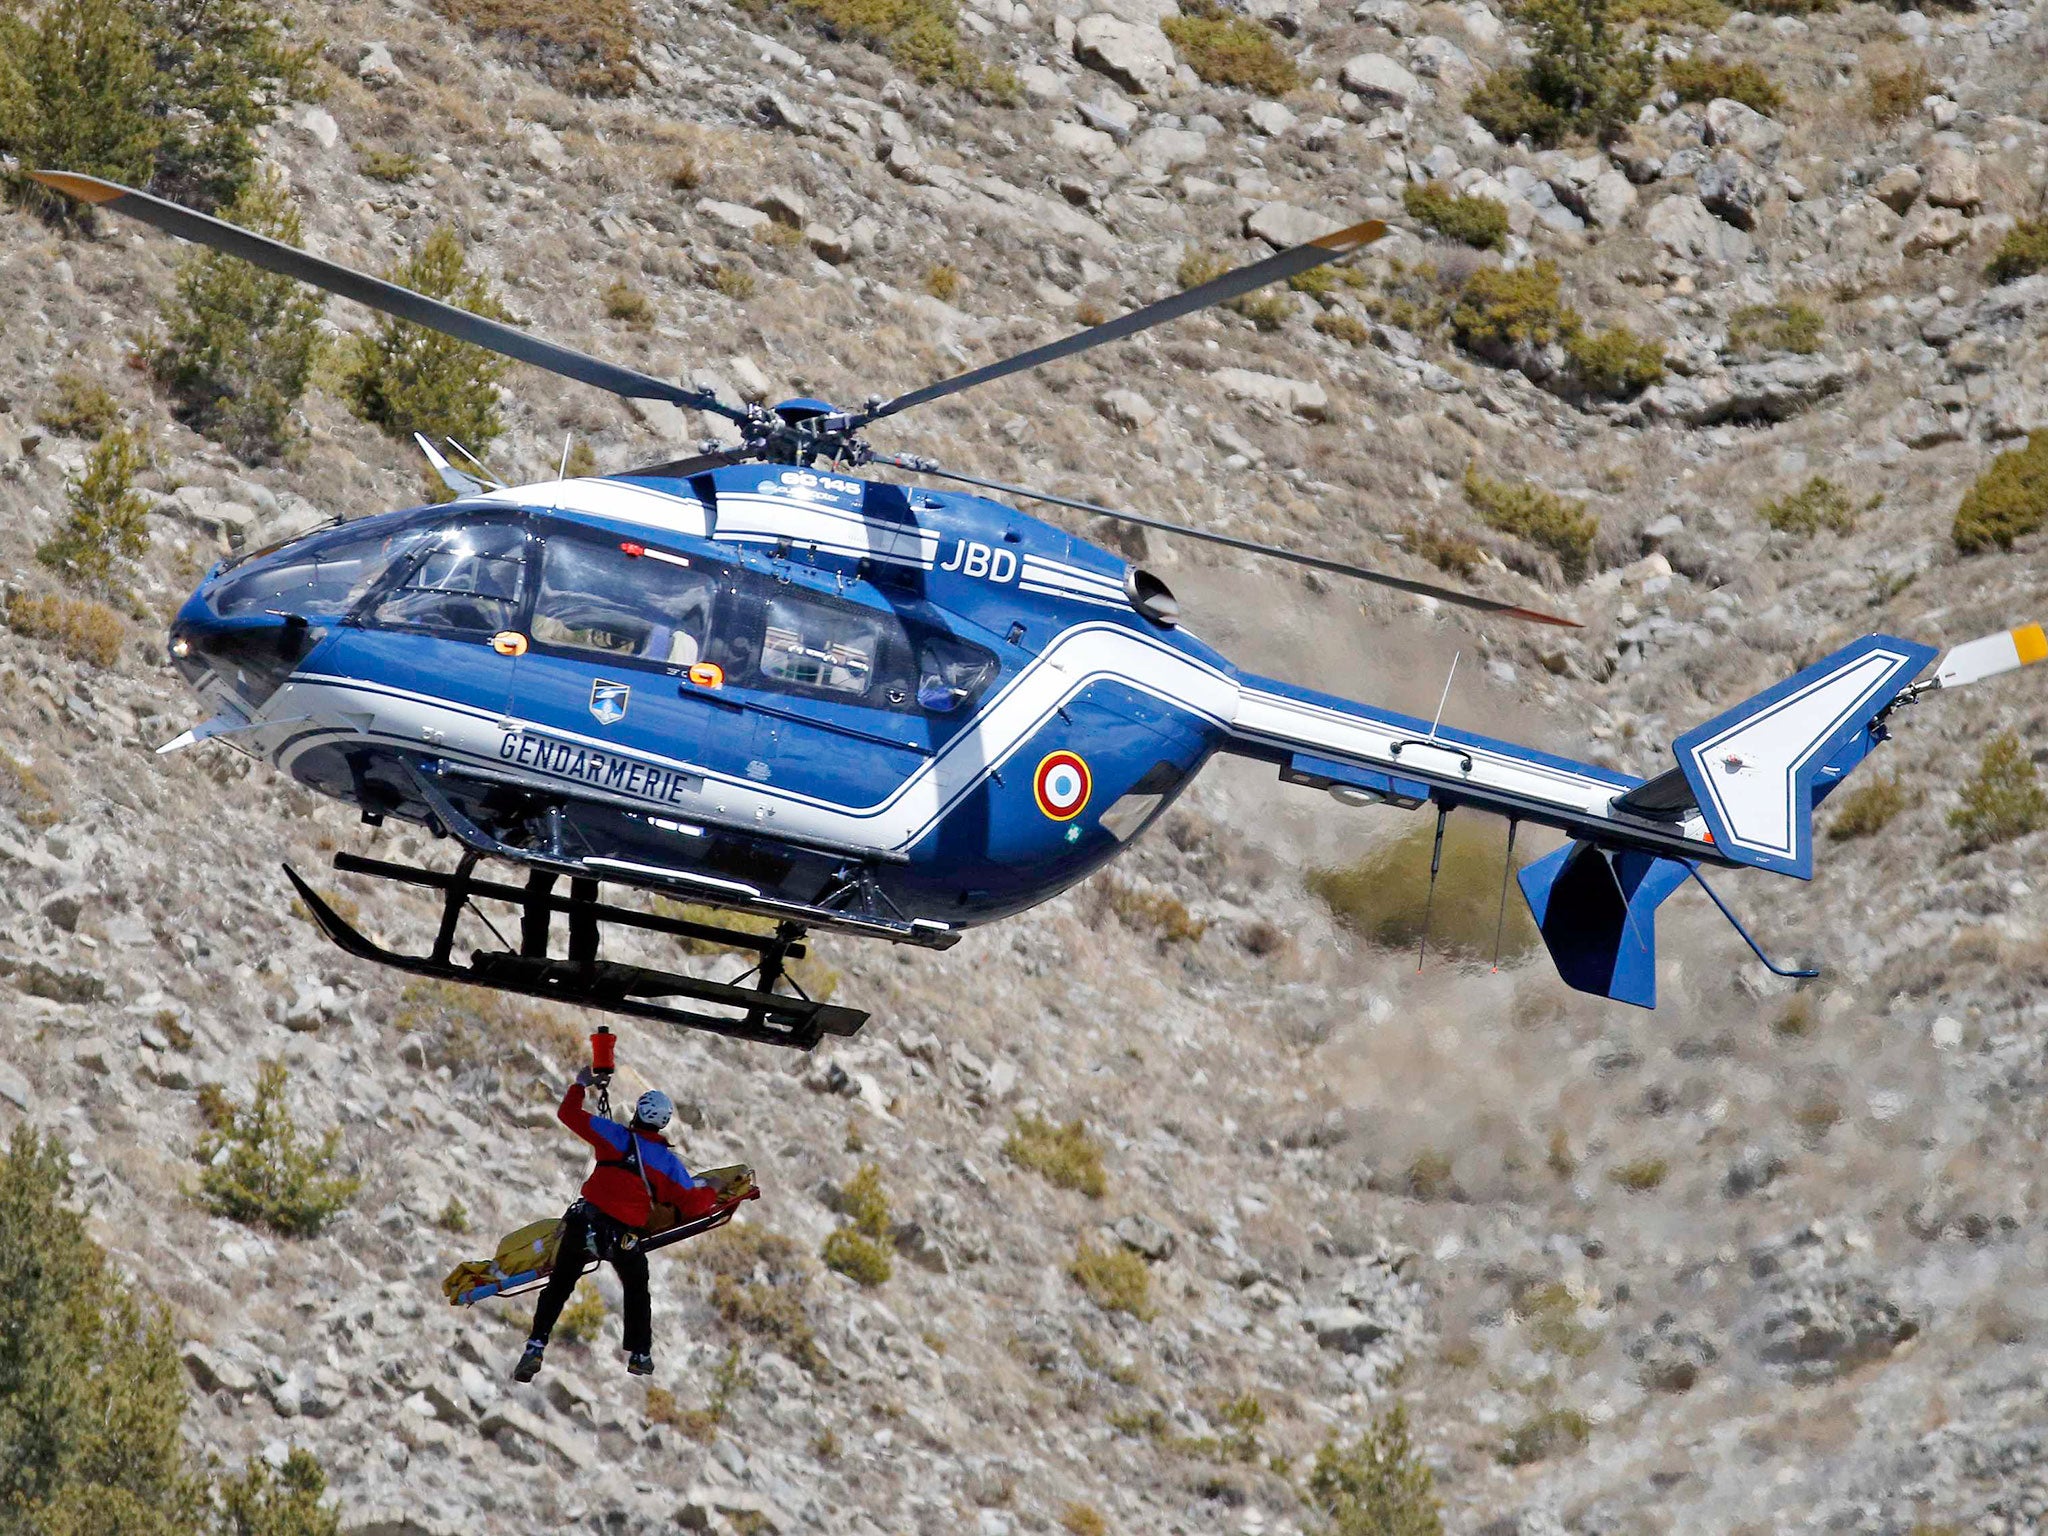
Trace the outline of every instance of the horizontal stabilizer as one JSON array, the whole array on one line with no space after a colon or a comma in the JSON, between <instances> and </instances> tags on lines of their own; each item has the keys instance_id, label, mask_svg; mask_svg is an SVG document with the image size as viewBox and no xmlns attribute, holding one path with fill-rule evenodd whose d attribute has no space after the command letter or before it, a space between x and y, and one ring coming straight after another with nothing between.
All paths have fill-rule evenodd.
<instances>
[{"instance_id":1,"label":"horizontal stabilizer","mask_svg":"<svg viewBox=\"0 0 2048 1536\"><path fill-rule=\"evenodd\" d=\"M2039 623L2001 632L1956 646L1943 656L1937 667L1934 682L1942 689L1959 687L2048 659L2048 634Z\"/></svg>"},{"instance_id":2,"label":"horizontal stabilizer","mask_svg":"<svg viewBox=\"0 0 2048 1536\"><path fill-rule=\"evenodd\" d=\"M1657 908L1692 872L1685 862L1630 850L1604 849L1583 841L1575 841L1520 870L1517 878L1544 942L1562 979L1575 989L1647 1009L1656 1007L1657 971L1654 921Z\"/></svg>"},{"instance_id":3,"label":"horizontal stabilizer","mask_svg":"<svg viewBox=\"0 0 2048 1536\"><path fill-rule=\"evenodd\" d=\"M1812 873L1811 810L1875 745L1877 717L1936 656L1932 647L1889 636L1870 634L1678 738L1672 747L1716 846L1731 860L1808 880Z\"/></svg>"}]
</instances>

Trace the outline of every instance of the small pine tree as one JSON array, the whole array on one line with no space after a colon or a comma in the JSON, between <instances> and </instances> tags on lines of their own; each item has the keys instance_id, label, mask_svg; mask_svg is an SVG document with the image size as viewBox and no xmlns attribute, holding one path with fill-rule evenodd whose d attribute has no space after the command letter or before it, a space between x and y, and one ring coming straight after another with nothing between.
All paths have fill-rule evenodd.
<instances>
[{"instance_id":1,"label":"small pine tree","mask_svg":"<svg viewBox=\"0 0 2048 1536\"><path fill-rule=\"evenodd\" d=\"M67 483L68 518L54 537L37 549L37 558L75 583L103 589L110 583L116 558L138 559L148 548L145 520L148 505L132 486L135 477L149 461L147 439L141 434L119 426L108 429L88 455L84 468Z\"/></svg>"},{"instance_id":2,"label":"small pine tree","mask_svg":"<svg viewBox=\"0 0 2048 1536\"><path fill-rule=\"evenodd\" d=\"M1655 84L1656 66L1649 48L1626 42L1622 23L1612 13L1611 0L1529 0L1518 13L1530 29L1533 55L1527 64L1497 70L1469 95L1464 108L1499 138L1508 142L1525 136L1541 147L1575 135L1606 141L1630 124Z\"/></svg>"},{"instance_id":3,"label":"small pine tree","mask_svg":"<svg viewBox=\"0 0 2048 1536\"><path fill-rule=\"evenodd\" d=\"M1964 851L1976 851L2024 836L2048 826L2048 792L2041 787L2035 765L2026 756L2016 733L2007 731L1991 739L1984 748L1977 774L1964 786L1961 804L1948 815L1949 824L1964 835Z\"/></svg>"},{"instance_id":4,"label":"small pine tree","mask_svg":"<svg viewBox=\"0 0 2048 1536\"><path fill-rule=\"evenodd\" d=\"M0 150L14 155L24 168L60 167L133 185L149 180L163 129L148 105L153 91L153 69L141 27L123 0L56 0L30 22L14 6L0 7ZM90 221L90 208L17 175L8 180L13 197L55 221L80 225Z\"/></svg>"},{"instance_id":5,"label":"small pine tree","mask_svg":"<svg viewBox=\"0 0 2048 1536\"><path fill-rule=\"evenodd\" d=\"M62 1142L17 1127L0 1161L0 1531L65 1536L198 1536L204 1528L204 1484L191 1473L179 1435L187 1392L168 1317L138 1300L86 1232L84 1217L69 1207L69 1162Z\"/></svg>"},{"instance_id":6,"label":"small pine tree","mask_svg":"<svg viewBox=\"0 0 2048 1536\"><path fill-rule=\"evenodd\" d=\"M162 309L168 335L149 357L153 372L176 396L183 420L246 459L259 461L276 455L284 447L290 414L307 388L324 339L319 324L324 300L314 289L221 253L208 251L189 256L179 274L175 295ZM221 215L229 221L292 246L302 242L301 221L281 177L273 173L252 179Z\"/></svg>"},{"instance_id":7,"label":"small pine tree","mask_svg":"<svg viewBox=\"0 0 2048 1536\"><path fill-rule=\"evenodd\" d=\"M287 1236L313 1236L354 1197L359 1181L327 1172L340 1151L340 1131L331 1129L317 1145L306 1145L285 1101L287 1072L281 1060L263 1062L251 1106L224 1114L225 1122L202 1137L195 1154L207 1166L201 1177L200 1200L214 1212L245 1223L266 1225Z\"/></svg>"},{"instance_id":8,"label":"small pine tree","mask_svg":"<svg viewBox=\"0 0 2048 1536\"><path fill-rule=\"evenodd\" d=\"M1328 1519L1330 1536L1441 1536L1442 1526L1432 1473L1411 1442L1405 1409L1398 1403L1372 1420L1350 1446L1341 1445L1334 1435L1318 1451L1308 1484L1309 1501Z\"/></svg>"},{"instance_id":9,"label":"small pine tree","mask_svg":"<svg viewBox=\"0 0 2048 1536\"><path fill-rule=\"evenodd\" d=\"M319 1461L308 1451L295 1447L289 1451L282 1467L274 1473L263 1461L251 1459L240 1476L221 1479L217 1486L219 1501L218 1536L340 1536L339 1514L322 1503L327 1481Z\"/></svg>"},{"instance_id":10,"label":"small pine tree","mask_svg":"<svg viewBox=\"0 0 2048 1536\"><path fill-rule=\"evenodd\" d=\"M478 453L502 431L496 386L506 366L503 359L478 347L406 322L387 318L374 333L352 341L345 390L355 413L399 441L408 441L415 430L432 438L451 437ZM493 295L487 277L468 268L458 236L445 225L434 232L415 254L386 274L391 281L492 319L508 319L508 313Z\"/></svg>"}]
</instances>

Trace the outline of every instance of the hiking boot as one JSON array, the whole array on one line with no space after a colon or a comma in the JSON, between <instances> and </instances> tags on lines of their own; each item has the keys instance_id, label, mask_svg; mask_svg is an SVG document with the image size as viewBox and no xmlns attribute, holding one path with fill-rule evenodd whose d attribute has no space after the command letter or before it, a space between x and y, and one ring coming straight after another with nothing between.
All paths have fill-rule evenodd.
<instances>
[{"instance_id":1,"label":"hiking boot","mask_svg":"<svg viewBox=\"0 0 2048 1536\"><path fill-rule=\"evenodd\" d=\"M540 1372L543 1362L545 1345L537 1340L529 1339L519 1360L512 1371L512 1378L517 1382L529 1382Z\"/></svg>"},{"instance_id":2,"label":"hiking boot","mask_svg":"<svg viewBox=\"0 0 2048 1536\"><path fill-rule=\"evenodd\" d=\"M627 1368L629 1374L646 1376L653 1374L654 1365L651 1353L633 1353L628 1355Z\"/></svg>"}]
</instances>

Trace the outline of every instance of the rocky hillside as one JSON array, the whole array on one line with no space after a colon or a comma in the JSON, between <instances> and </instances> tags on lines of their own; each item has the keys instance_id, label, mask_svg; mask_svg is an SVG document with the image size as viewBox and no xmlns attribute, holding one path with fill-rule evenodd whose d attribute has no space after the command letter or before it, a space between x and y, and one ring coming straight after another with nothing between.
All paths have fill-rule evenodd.
<instances>
[{"instance_id":1,"label":"rocky hillside","mask_svg":"<svg viewBox=\"0 0 2048 1536\"><path fill-rule=\"evenodd\" d=\"M1322 871L1385 855L1417 822L1353 811L1224 764L1109 874L935 958L825 940L817 961L876 1021L809 1057L630 1029L627 1076L675 1094L693 1162L752 1161L767 1192L735 1238L656 1262L657 1391L623 1375L610 1335L558 1346L533 1387L509 1384L524 1307L450 1311L437 1281L495 1233L562 1207L584 1164L551 1108L589 1020L414 987L345 959L293 911L277 862L319 871L335 848L441 858L408 829L370 829L217 746L156 758L194 709L161 652L163 616L225 549L418 498L419 465L317 382L283 461L252 466L180 425L130 356L176 277L177 244L111 221L87 238L0 211L0 557L0 1117L62 1132L98 1237L172 1312L192 1379L194 1448L226 1457L316 1450L350 1532L388 1536L504 1525L620 1532L1315 1532L1314 1452L1404 1402L1454 1533L2034 1532L2048 1509L2048 1200L2039 1161L2048 1073L2047 833L1968 852L1946 819L1981 744L2003 729L2048 759L2048 696L2028 673L1907 711L1877 762L1899 791L1881 834L1826 842L1815 882L1723 882L1769 945L1825 968L1799 990L1766 975L1696 896L1667 908L1662 1008L1646 1015L1571 994L1525 949L1501 967L1380 947L1334 913ZM802 8L644 0L605 97L558 44L497 25L522 7L347 2L305 10L326 37L314 84L265 134L318 253L381 270L448 223L517 317L558 340L746 398L889 395L1174 291L1204 261L1231 264L1366 216L1398 226L1340 281L1204 317L892 423L877 444L1011 479L1573 611L1587 627L1565 641L1152 538L1128 543L1180 589L1193 629L1265 672L1423 709L1462 654L1446 717L1651 774L1683 728L1870 628L1948 644L2048 612L2043 536L1963 556L1950 531L1964 489L2048 414L2048 274L1993 283L1986 264L2048 185L2048 18L2037 9L1659 10L1677 83L1754 65L1780 102L1663 86L1609 148L1504 145L1462 109L1471 89L1528 54L1527 28L1490 2L1246 0L1291 77L1234 88L1169 0L962 0L950 82L823 31ZM148 542L130 606L87 637L33 619L59 581L39 562L89 442L48 424L64 372L95 380L155 440ZM191 1196L209 1086L246 1103L263 1059L282 1059L306 1130L336 1128L361 1192L321 1237L288 1240L208 1214ZM514 369L491 462L509 480L551 474L571 435L609 469L664 456L712 427ZM868 1289L815 1263L843 1183L871 1161L892 1204L895 1277ZM1095 1196L1023 1166L1015 1129L1082 1120L1107 1174ZM1492 513L1462 489L1469 473L1582 501L1597 534ZM1505 212L1486 255L1431 228L1428 186ZM432 911L326 877L385 936L422 944ZM1500 844L1474 838L1461 876L1488 932ZM1400 918L1412 881L1365 880L1367 919ZM1474 275L1507 262L1523 286L1485 306ZM1660 378L1612 363L1662 353Z\"/></svg>"}]
</instances>

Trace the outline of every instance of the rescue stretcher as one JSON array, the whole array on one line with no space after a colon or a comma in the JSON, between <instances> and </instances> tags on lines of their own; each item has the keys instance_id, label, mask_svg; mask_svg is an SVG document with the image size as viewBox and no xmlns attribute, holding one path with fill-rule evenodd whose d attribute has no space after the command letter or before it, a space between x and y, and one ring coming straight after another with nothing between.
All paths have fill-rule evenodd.
<instances>
[{"instance_id":1,"label":"rescue stretcher","mask_svg":"<svg viewBox=\"0 0 2048 1536\"><path fill-rule=\"evenodd\" d=\"M521 1294L543 1286L555 1269L563 1220L559 1216L528 1224L505 1237L490 1258L463 1262L443 1280L443 1290L451 1305L470 1306L487 1299ZM653 1252L721 1227L730 1221L742 1202L759 1198L760 1191L750 1165L735 1165L701 1172L697 1176L717 1193L715 1204L701 1215L652 1226L626 1235L642 1252ZM581 1274L597 1268L599 1260L586 1258Z\"/></svg>"}]
</instances>

